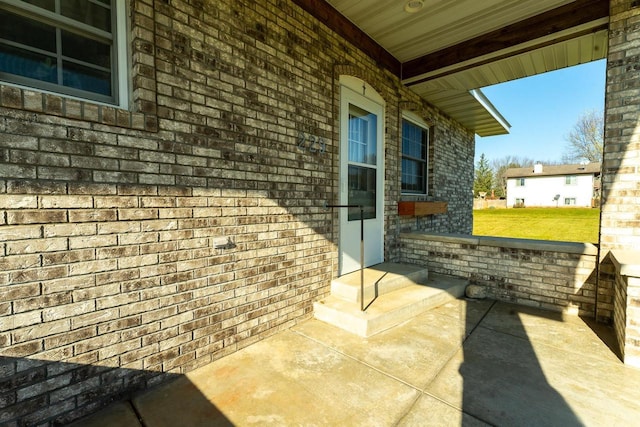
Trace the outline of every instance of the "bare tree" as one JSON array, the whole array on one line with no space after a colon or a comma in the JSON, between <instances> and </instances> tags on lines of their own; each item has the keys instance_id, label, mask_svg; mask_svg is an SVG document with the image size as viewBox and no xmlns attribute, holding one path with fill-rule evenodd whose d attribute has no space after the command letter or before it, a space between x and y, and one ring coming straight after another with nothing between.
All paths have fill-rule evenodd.
<instances>
[{"instance_id":1,"label":"bare tree","mask_svg":"<svg viewBox=\"0 0 640 427\"><path fill-rule=\"evenodd\" d=\"M494 172L494 192L496 197L506 197L506 181L504 174L508 168L518 168L522 167L533 166L535 162L533 159L508 155L501 158L492 160L491 162L491 166Z\"/></svg>"},{"instance_id":2,"label":"bare tree","mask_svg":"<svg viewBox=\"0 0 640 427\"><path fill-rule=\"evenodd\" d=\"M581 115L566 139L568 143L563 159L567 163L584 161L595 162L601 162L603 154L604 128L604 119L602 111L590 110L585 112Z\"/></svg>"}]
</instances>

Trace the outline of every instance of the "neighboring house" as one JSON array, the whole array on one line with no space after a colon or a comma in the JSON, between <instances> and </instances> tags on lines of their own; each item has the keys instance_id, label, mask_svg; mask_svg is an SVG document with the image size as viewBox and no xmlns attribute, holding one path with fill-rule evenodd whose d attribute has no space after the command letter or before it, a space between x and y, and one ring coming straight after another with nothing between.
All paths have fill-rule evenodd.
<instances>
[{"instance_id":1,"label":"neighboring house","mask_svg":"<svg viewBox=\"0 0 640 427\"><path fill-rule=\"evenodd\" d=\"M588 163L590 164L548 165L537 164L533 167L517 168L509 168L504 175L507 182L507 207L563 207L592 207L595 199L599 199L600 189L600 183L601 163Z\"/></svg>"}]
</instances>

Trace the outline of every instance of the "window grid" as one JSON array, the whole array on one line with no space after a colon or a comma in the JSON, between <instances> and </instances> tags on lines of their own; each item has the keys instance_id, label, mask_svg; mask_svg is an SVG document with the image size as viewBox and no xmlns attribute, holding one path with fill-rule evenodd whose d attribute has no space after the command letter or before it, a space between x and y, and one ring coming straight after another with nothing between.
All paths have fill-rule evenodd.
<instances>
[{"instance_id":1,"label":"window grid","mask_svg":"<svg viewBox=\"0 0 640 427\"><path fill-rule=\"evenodd\" d=\"M403 119L402 135L401 189L405 193L426 194L427 190L427 179L426 175L427 171L428 154L428 130L406 120Z\"/></svg>"},{"instance_id":2,"label":"window grid","mask_svg":"<svg viewBox=\"0 0 640 427\"><path fill-rule=\"evenodd\" d=\"M23 85L115 104L117 97L116 48L114 40L116 17L113 0L6 0L4 5L0 8L0 18L6 23L12 21L35 31L25 30L22 35L18 30L0 36L0 79Z\"/></svg>"}]
</instances>

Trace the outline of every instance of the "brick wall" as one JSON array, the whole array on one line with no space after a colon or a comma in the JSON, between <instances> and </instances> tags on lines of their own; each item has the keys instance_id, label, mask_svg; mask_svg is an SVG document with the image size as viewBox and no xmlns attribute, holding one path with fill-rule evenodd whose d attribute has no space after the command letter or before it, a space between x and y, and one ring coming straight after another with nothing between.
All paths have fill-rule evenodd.
<instances>
[{"instance_id":1,"label":"brick wall","mask_svg":"<svg viewBox=\"0 0 640 427\"><path fill-rule=\"evenodd\" d=\"M467 278L472 283L485 286L490 297L499 300L573 314L594 316L596 300L596 289L595 285L597 250L592 244L556 242L489 237L442 235L423 233L402 234L402 260L413 264L424 265L432 272ZM598 315L601 320L611 321L613 307L613 293L599 288L598 303Z\"/></svg>"},{"instance_id":2,"label":"brick wall","mask_svg":"<svg viewBox=\"0 0 640 427\"><path fill-rule=\"evenodd\" d=\"M310 316L313 301L328 294L330 279L337 274L337 214L323 209L324 200L336 200L338 160L338 78L341 73L354 75L371 83L386 100L385 255L388 260L399 259L397 203L399 196L399 116L404 104L433 124L435 198L450 201L450 213L421 227L450 233L471 231L471 187L473 168L473 135L406 90L392 75L378 69L377 63L288 1L236 2L229 0L137 0L128 2L133 109L129 111L0 84L0 424L62 424L91 412L115 400L224 356ZM313 153L297 147L299 132L325 138L327 153Z\"/></svg>"},{"instance_id":3,"label":"brick wall","mask_svg":"<svg viewBox=\"0 0 640 427\"><path fill-rule=\"evenodd\" d=\"M24 181L11 181L1 184L7 190L0 198L5 224L0 227L0 285L2 325L0 334L5 380L32 372L31 363L51 363L44 377L37 375L16 383L4 394L1 422L30 410L33 402L43 398L56 406L74 410L100 390L104 399L117 399L125 393L149 385L159 372L184 373L288 326L311 313L311 302L324 292L332 273L332 253L327 243L326 214L307 214L302 221L257 191L251 190L65 183L29 184ZM127 386L125 377L115 379L98 369L93 383L77 394L78 384L70 379L90 366L137 373L138 381ZM234 247L216 249L230 238Z\"/></svg>"}]
</instances>

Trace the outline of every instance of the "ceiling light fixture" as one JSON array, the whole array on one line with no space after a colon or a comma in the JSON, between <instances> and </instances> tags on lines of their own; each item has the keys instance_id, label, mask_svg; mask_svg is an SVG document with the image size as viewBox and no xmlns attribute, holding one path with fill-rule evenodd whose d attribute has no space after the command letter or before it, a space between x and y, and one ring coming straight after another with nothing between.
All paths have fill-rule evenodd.
<instances>
[{"instance_id":1,"label":"ceiling light fixture","mask_svg":"<svg viewBox=\"0 0 640 427\"><path fill-rule=\"evenodd\" d=\"M405 5L404 8L405 12L410 13L415 13L421 10L424 6L424 0L408 0Z\"/></svg>"}]
</instances>

